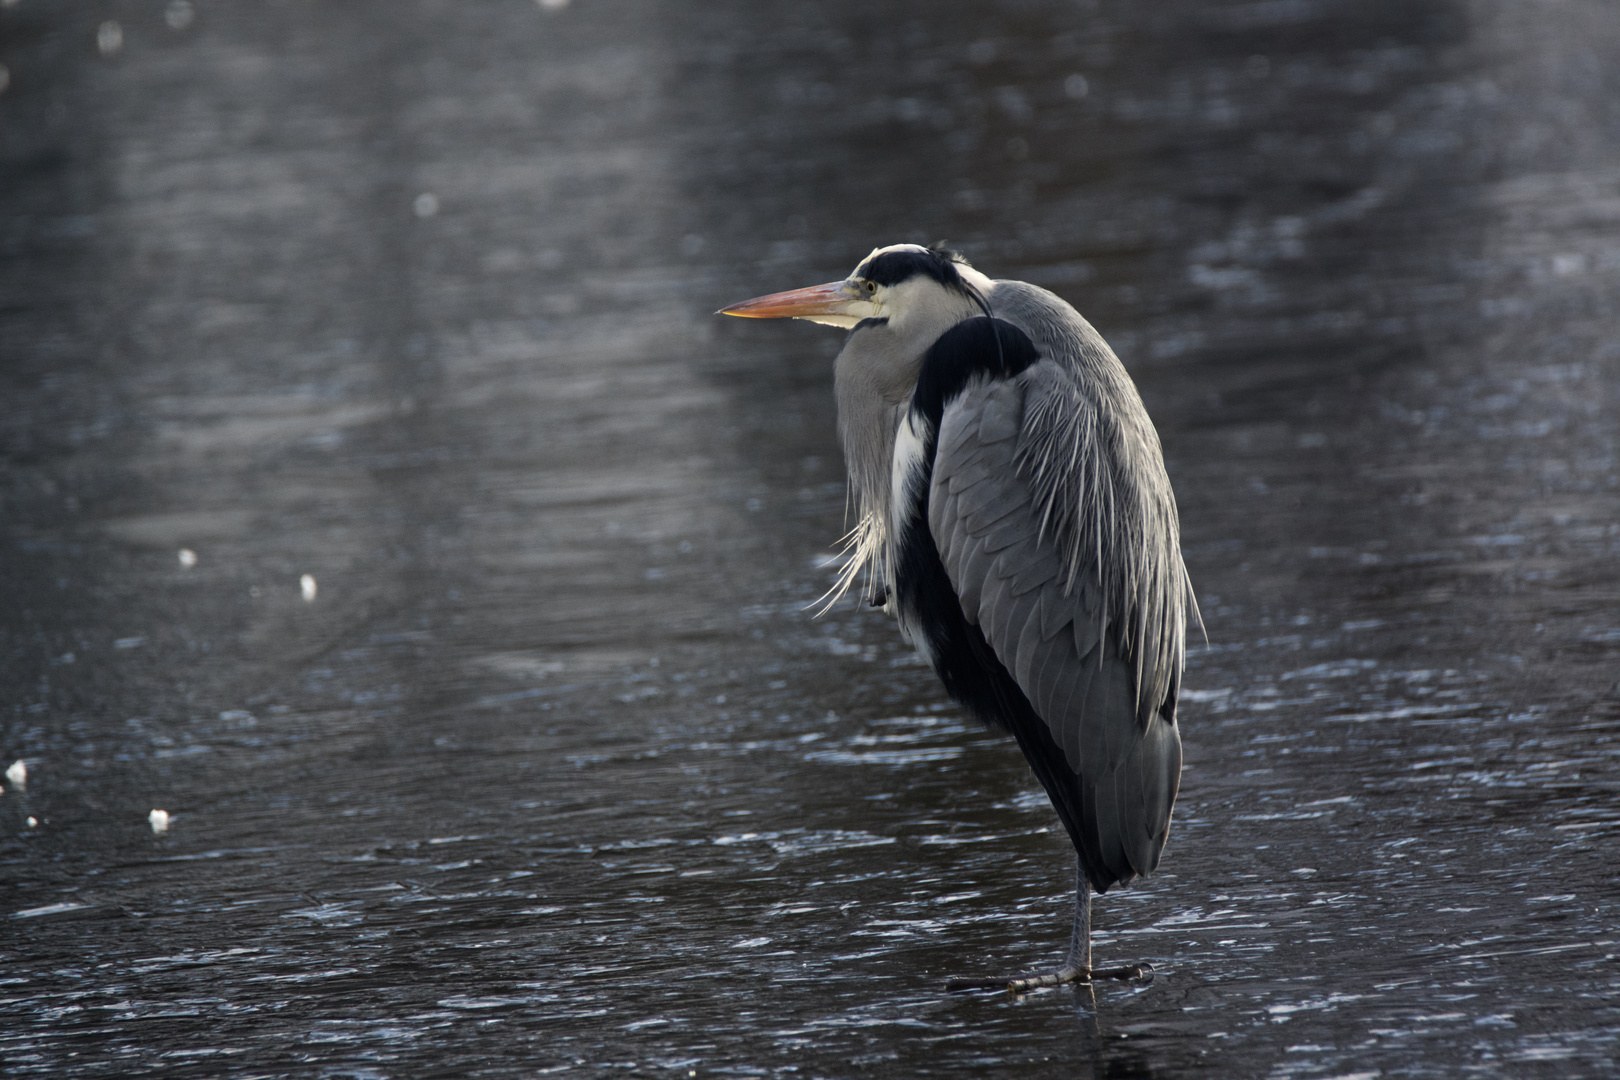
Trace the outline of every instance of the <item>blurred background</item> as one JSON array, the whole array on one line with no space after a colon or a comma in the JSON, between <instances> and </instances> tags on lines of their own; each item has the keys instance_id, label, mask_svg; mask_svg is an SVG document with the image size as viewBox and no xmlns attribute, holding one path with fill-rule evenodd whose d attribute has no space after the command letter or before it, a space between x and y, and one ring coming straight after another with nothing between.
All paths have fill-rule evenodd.
<instances>
[{"instance_id":1,"label":"blurred background","mask_svg":"<svg viewBox=\"0 0 1620 1080\"><path fill-rule=\"evenodd\" d=\"M992 1075L1145 1077L1614 1076L1620 1050L1620 843L1620 11L1603 0L742 1L2 1L0 50L0 765L16 761L0 798L0 1073L10 1076ZM1208 636L1193 640L1181 714L1188 767L1162 872L1095 904L1099 963L1151 961L1153 983L1007 996L943 994L944 975L1033 966L1065 946L1073 854L1015 747L967 724L883 618L845 604L814 619L845 510L830 385L837 331L712 317L723 303L841 277L877 244L946 240L988 273L1051 287L1093 320L1132 371L1162 436Z\"/></svg>"}]
</instances>

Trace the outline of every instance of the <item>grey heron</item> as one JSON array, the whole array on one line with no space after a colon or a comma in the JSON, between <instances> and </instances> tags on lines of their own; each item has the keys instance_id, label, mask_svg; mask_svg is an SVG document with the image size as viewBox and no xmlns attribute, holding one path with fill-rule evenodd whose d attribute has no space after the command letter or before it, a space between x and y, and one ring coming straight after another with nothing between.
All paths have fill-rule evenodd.
<instances>
[{"instance_id":1,"label":"grey heron","mask_svg":"<svg viewBox=\"0 0 1620 1080\"><path fill-rule=\"evenodd\" d=\"M1128 977L1142 968L1091 969L1089 896L1155 870L1167 838L1183 758L1176 716L1188 618L1196 609L1180 551L1178 516L1158 437L1132 381L1102 336L1062 298L1028 283L987 278L955 252L911 244L874 249L843 281L764 296L722 309L735 317L804 319L849 330L834 369L837 421L857 518L837 595L867 573L867 600L896 618L902 633L931 665L951 697L989 727L1012 734L1048 795L1077 852L1076 897L1069 953L1056 972L950 981L951 989L1006 986L1015 991L1105 976Z\"/></svg>"}]
</instances>

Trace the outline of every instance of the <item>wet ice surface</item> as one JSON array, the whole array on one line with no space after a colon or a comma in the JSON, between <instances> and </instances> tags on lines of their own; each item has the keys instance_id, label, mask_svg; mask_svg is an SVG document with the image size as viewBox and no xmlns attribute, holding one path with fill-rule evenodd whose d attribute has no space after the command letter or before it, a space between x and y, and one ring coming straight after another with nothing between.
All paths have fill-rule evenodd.
<instances>
[{"instance_id":1,"label":"wet ice surface","mask_svg":"<svg viewBox=\"0 0 1620 1080\"><path fill-rule=\"evenodd\" d=\"M26 761L26 784L4 784L0 1050L8 1075L937 1075L1606 1076L1616 1071L1620 437L1615 321L1620 282L1620 30L1603 4L1490 4L932 5L875 22L866 5L710 4L684 9L577 3L120 10L118 48L98 50L104 14L25 4L0 11L10 83L0 100L4 637L0 759ZM1162 873L1096 903L1099 962L1152 961L1154 983L1007 997L942 994L943 976L1052 960L1065 944L1070 854L1015 748L966 724L880 617L846 608L811 619L844 507L829 388L836 334L804 325L718 323L722 302L842 275L874 243L944 237L993 274L1029 278L1071 297L1120 349L1162 433L1209 634L1189 658L1183 791Z\"/></svg>"}]
</instances>

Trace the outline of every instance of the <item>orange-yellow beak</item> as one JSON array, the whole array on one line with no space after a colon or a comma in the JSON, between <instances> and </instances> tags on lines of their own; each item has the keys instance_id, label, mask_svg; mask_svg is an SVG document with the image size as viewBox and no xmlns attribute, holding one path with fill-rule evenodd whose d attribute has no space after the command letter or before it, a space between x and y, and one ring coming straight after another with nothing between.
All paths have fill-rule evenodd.
<instances>
[{"instance_id":1,"label":"orange-yellow beak","mask_svg":"<svg viewBox=\"0 0 1620 1080\"><path fill-rule=\"evenodd\" d=\"M846 328L852 327L865 318L872 317L877 305L856 295L846 282L838 281L812 287L766 295L720 309L717 314L748 318L796 318Z\"/></svg>"}]
</instances>

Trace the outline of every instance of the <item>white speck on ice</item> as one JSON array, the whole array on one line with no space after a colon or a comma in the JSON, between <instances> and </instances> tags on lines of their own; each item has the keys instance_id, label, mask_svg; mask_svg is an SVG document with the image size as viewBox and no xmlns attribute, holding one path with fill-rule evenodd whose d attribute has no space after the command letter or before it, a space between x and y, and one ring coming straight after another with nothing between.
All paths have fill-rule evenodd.
<instances>
[{"instance_id":1,"label":"white speck on ice","mask_svg":"<svg viewBox=\"0 0 1620 1080\"><path fill-rule=\"evenodd\" d=\"M158 809L152 809L148 816L150 826L154 834L163 834L168 830L170 822L170 815L166 810Z\"/></svg>"},{"instance_id":2,"label":"white speck on ice","mask_svg":"<svg viewBox=\"0 0 1620 1080\"><path fill-rule=\"evenodd\" d=\"M99 52L104 56L111 56L115 54L121 49L123 42L123 34L121 26L117 21L108 20L101 23L97 29L96 42Z\"/></svg>"},{"instance_id":3,"label":"white speck on ice","mask_svg":"<svg viewBox=\"0 0 1620 1080\"><path fill-rule=\"evenodd\" d=\"M311 575L305 574L300 577L300 587L303 600L307 602L312 602L316 599L317 593L317 584L315 578Z\"/></svg>"}]
</instances>

